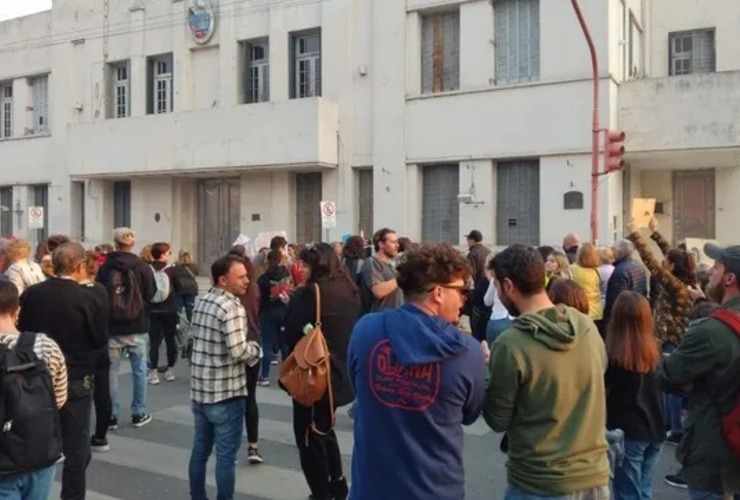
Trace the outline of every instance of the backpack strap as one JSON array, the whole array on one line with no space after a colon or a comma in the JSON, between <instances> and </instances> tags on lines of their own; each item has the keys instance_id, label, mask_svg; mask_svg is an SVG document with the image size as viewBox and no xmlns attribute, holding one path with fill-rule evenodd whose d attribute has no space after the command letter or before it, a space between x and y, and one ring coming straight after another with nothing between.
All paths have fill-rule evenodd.
<instances>
[{"instance_id":1,"label":"backpack strap","mask_svg":"<svg viewBox=\"0 0 740 500\"><path fill-rule=\"evenodd\" d=\"M30 362L34 360L35 356L34 347L37 334L34 332L27 332L25 331L20 333L16 344L15 349L21 359L26 362Z\"/></svg>"},{"instance_id":2,"label":"backpack strap","mask_svg":"<svg viewBox=\"0 0 740 500\"><path fill-rule=\"evenodd\" d=\"M315 324L316 327L320 327L321 323L321 295L319 285L316 283L314 283L314 287L316 296L316 310L315 315L316 319Z\"/></svg>"},{"instance_id":3,"label":"backpack strap","mask_svg":"<svg viewBox=\"0 0 740 500\"><path fill-rule=\"evenodd\" d=\"M735 332L740 337L740 314L734 312L726 309L723 309L713 313L711 317L721 322L727 326Z\"/></svg>"}]
</instances>

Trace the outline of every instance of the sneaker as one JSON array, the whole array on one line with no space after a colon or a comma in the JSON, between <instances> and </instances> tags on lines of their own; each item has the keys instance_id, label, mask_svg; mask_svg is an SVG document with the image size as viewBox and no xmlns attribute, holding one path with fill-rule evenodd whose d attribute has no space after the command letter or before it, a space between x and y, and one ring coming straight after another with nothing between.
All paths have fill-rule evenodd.
<instances>
[{"instance_id":1,"label":"sneaker","mask_svg":"<svg viewBox=\"0 0 740 500\"><path fill-rule=\"evenodd\" d=\"M666 443L672 445L678 445L681 441L683 437L683 433L670 433L666 440Z\"/></svg>"},{"instance_id":2,"label":"sneaker","mask_svg":"<svg viewBox=\"0 0 740 500\"><path fill-rule=\"evenodd\" d=\"M109 452L110 448L108 441L104 438L96 438L91 436L91 441L90 445L93 452Z\"/></svg>"},{"instance_id":3,"label":"sneaker","mask_svg":"<svg viewBox=\"0 0 740 500\"><path fill-rule=\"evenodd\" d=\"M151 370L149 375L148 378L148 383L151 385L158 385L160 382L157 370Z\"/></svg>"},{"instance_id":4,"label":"sneaker","mask_svg":"<svg viewBox=\"0 0 740 500\"><path fill-rule=\"evenodd\" d=\"M679 475L667 475L665 478L665 482L669 485L678 488L684 489L688 489L687 483L681 479Z\"/></svg>"},{"instance_id":5,"label":"sneaker","mask_svg":"<svg viewBox=\"0 0 740 500\"><path fill-rule=\"evenodd\" d=\"M111 431L116 431L118 428L118 422L116 417L112 417L109 422L108 430Z\"/></svg>"},{"instance_id":6,"label":"sneaker","mask_svg":"<svg viewBox=\"0 0 740 500\"><path fill-rule=\"evenodd\" d=\"M148 424L152 421L152 416L148 414L141 415L136 415L132 417L132 425L136 428L140 428Z\"/></svg>"},{"instance_id":7,"label":"sneaker","mask_svg":"<svg viewBox=\"0 0 740 500\"><path fill-rule=\"evenodd\" d=\"M247 461L251 464L260 464L264 462L264 460L260 454L258 448L253 447L249 447L247 454Z\"/></svg>"},{"instance_id":8,"label":"sneaker","mask_svg":"<svg viewBox=\"0 0 740 500\"><path fill-rule=\"evenodd\" d=\"M175 380L175 372L173 368L168 368L166 372L165 373L164 377L166 381L171 382Z\"/></svg>"},{"instance_id":9,"label":"sneaker","mask_svg":"<svg viewBox=\"0 0 740 500\"><path fill-rule=\"evenodd\" d=\"M332 480L330 483L330 496L332 500L346 500L349 494L349 490L346 478L343 477L337 480Z\"/></svg>"},{"instance_id":10,"label":"sneaker","mask_svg":"<svg viewBox=\"0 0 740 500\"><path fill-rule=\"evenodd\" d=\"M270 381L266 378L261 378L257 381L257 385L264 387L266 387L270 385Z\"/></svg>"}]
</instances>

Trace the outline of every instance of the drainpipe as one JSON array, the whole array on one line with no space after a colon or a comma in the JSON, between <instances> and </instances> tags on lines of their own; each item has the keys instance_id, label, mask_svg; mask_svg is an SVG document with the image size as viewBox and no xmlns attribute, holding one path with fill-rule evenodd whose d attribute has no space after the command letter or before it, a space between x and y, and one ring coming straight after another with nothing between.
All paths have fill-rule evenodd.
<instances>
[{"instance_id":1,"label":"drainpipe","mask_svg":"<svg viewBox=\"0 0 740 500\"><path fill-rule=\"evenodd\" d=\"M593 74L593 112L592 135L592 144L591 203L590 225L591 233L591 241L594 245L598 245L598 235L599 195L598 191L599 187L599 136L600 130L599 91L599 83L598 62L595 47L589 30L577 0L571 0L572 5L584 34L589 48L591 58Z\"/></svg>"}]
</instances>

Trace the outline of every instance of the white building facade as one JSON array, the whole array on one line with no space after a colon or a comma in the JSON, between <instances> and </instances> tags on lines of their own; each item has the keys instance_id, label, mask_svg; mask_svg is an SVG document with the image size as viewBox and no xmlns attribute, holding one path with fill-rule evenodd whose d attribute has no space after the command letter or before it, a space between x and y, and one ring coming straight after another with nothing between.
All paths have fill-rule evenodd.
<instances>
[{"instance_id":1,"label":"white building facade","mask_svg":"<svg viewBox=\"0 0 740 500\"><path fill-rule=\"evenodd\" d=\"M586 45L569 2L534 0L219 0L54 0L52 11L0 23L0 232L37 240L50 233L69 233L90 245L108 241L114 227L124 225L136 228L140 244L163 241L192 250L205 265L230 246L237 235L284 230L292 241L337 240L344 234L390 227L411 238L461 243L469 229L481 229L488 244L558 244L566 231L589 235L590 188L591 68ZM739 3L719 0L700 10L692 0L580 0L599 52L602 125L626 130L629 169L600 178L600 241L610 242L621 233L631 197L656 197L668 237L733 239L731 219L740 212L740 128L740 74ZM325 199L337 203L337 227L323 231L319 203ZM44 229L29 229L28 207L44 206Z\"/></svg>"}]
</instances>

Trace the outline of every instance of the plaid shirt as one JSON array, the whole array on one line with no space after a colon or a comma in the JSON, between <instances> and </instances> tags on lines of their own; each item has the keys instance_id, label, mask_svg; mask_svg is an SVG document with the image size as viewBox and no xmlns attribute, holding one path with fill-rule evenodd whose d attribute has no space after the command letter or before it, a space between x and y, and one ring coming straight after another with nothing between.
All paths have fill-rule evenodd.
<instances>
[{"instance_id":1,"label":"plaid shirt","mask_svg":"<svg viewBox=\"0 0 740 500\"><path fill-rule=\"evenodd\" d=\"M192 319L191 393L191 400L201 403L211 404L237 397L247 396L246 373L246 365L252 366L258 362L262 354L260 346L256 342L247 341L247 322L246 313L238 298L223 289L214 287L195 303Z\"/></svg>"}]
</instances>

